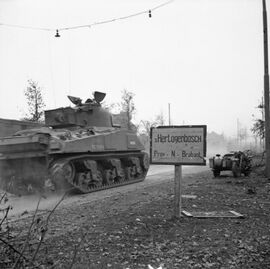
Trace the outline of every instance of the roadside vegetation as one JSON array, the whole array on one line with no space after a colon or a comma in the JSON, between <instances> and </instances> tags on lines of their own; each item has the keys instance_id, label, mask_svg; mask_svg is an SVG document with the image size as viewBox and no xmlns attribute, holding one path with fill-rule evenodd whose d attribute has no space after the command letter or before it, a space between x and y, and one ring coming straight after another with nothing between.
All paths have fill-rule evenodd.
<instances>
[{"instance_id":1,"label":"roadside vegetation","mask_svg":"<svg viewBox=\"0 0 270 269\"><path fill-rule=\"evenodd\" d=\"M66 197L66 192L52 210L46 215L40 215L39 206L41 199L45 198L41 195L39 200L28 225L22 230L15 232L14 228L14 224L9 218L9 213L13 208L9 204L8 193L2 192L0 199L0 211L1 215L0 222L0 268L40 268L41 266L37 260L38 255L41 247L46 248L46 244L44 243L45 237L50 225L50 219L52 215L61 202ZM28 214L25 210L21 215Z\"/></svg>"}]
</instances>

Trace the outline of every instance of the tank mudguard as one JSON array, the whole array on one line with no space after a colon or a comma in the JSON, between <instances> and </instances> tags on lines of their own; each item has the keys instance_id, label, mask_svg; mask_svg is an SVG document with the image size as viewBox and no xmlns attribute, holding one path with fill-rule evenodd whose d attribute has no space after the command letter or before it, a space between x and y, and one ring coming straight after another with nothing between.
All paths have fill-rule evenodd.
<instances>
[{"instance_id":1,"label":"tank mudguard","mask_svg":"<svg viewBox=\"0 0 270 269\"><path fill-rule=\"evenodd\" d=\"M56 141L55 138L53 143L51 143L51 149L50 153L69 153L100 152L123 151L135 151L140 150L138 151L145 150L135 133L124 131L126 130L116 130L112 132L102 133L97 133L93 135L80 137L73 139L63 141L61 140ZM58 141L59 146L57 148L56 145Z\"/></svg>"}]
</instances>

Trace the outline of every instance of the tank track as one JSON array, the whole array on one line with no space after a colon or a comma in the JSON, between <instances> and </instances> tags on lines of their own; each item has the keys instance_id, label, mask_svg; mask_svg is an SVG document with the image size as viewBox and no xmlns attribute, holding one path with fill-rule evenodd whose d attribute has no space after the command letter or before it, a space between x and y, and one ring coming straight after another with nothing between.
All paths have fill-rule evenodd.
<instances>
[{"instance_id":1,"label":"tank track","mask_svg":"<svg viewBox=\"0 0 270 269\"><path fill-rule=\"evenodd\" d=\"M132 153L92 155L82 155L55 159L51 162L49 170L49 178L56 190L69 190L73 189L81 193L88 193L138 182L142 181L145 179L149 166L149 159L147 154L142 152Z\"/></svg>"},{"instance_id":2,"label":"tank track","mask_svg":"<svg viewBox=\"0 0 270 269\"><path fill-rule=\"evenodd\" d=\"M41 193L49 191L60 191L75 190L81 193L88 193L143 181L145 179L149 166L149 161L148 154L143 152L132 152L134 153L89 154L66 157L67 156L51 156L47 166L46 164L47 160L43 158L31 160L31 162L20 160L14 160L12 163L4 162L6 166L1 168L0 170L10 172L0 176L0 188L8 192L18 195L25 195L37 192ZM17 171L10 167L18 167L18 162L23 167L27 167L27 174L22 170ZM2 167L4 165L0 163Z\"/></svg>"}]
</instances>

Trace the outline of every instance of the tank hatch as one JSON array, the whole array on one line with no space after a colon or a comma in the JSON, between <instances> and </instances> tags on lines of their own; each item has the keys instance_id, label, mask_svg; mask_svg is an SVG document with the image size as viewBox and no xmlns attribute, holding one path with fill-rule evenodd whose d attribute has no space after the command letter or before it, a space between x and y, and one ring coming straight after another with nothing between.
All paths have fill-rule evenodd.
<instances>
[{"instance_id":1,"label":"tank hatch","mask_svg":"<svg viewBox=\"0 0 270 269\"><path fill-rule=\"evenodd\" d=\"M73 128L77 126L82 127L112 127L112 117L110 113L106 110L102 108L101 103L104 99L106 95L105 93L95 91L93 94L93 98L88 98L84 103L81 98L72 96L68 96L69 100L76 106L74 107L67 107L50 110L45 111L45 121L46 125L56 129L57 128Z\"/></svg>"}]
</instances>

